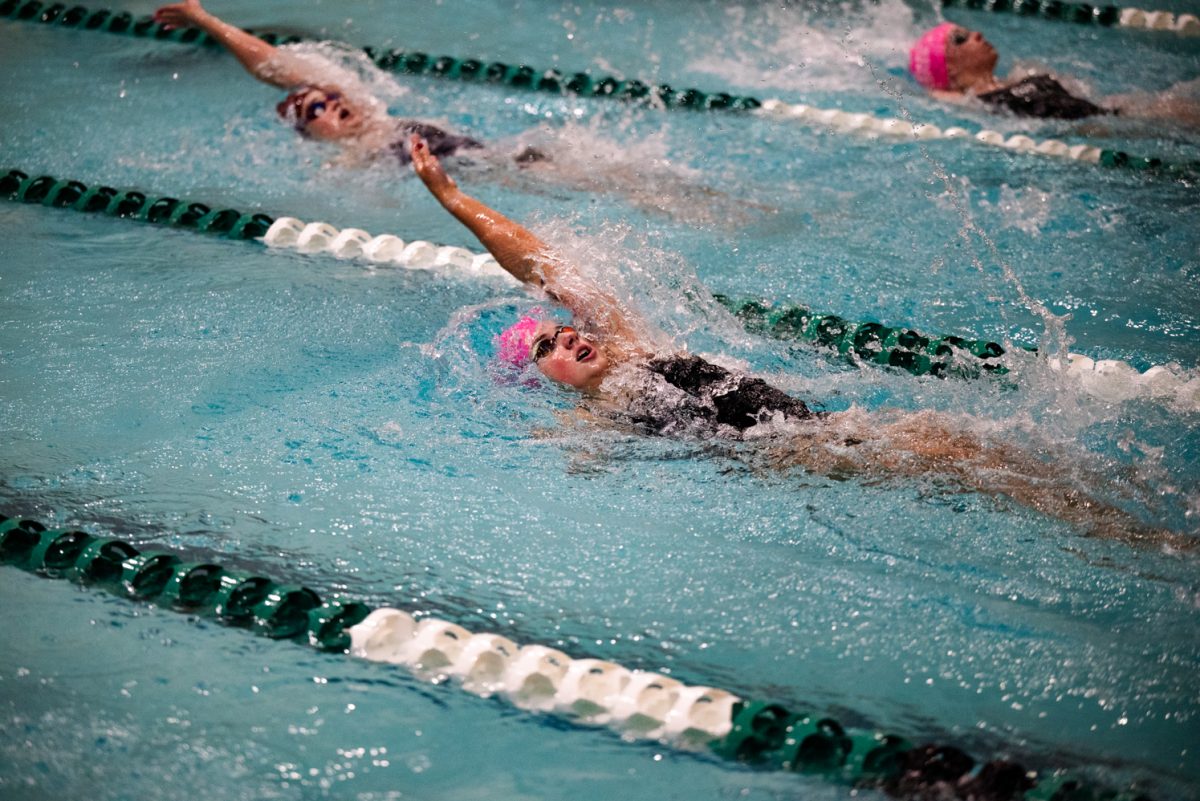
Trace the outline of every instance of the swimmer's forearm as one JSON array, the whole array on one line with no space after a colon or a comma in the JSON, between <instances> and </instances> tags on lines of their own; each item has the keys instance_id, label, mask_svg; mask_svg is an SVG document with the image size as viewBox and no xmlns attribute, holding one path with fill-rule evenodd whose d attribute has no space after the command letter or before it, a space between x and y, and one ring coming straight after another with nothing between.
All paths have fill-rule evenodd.
<instances>
[{"instance_id":1,"label":"swimmer's forearm","mask_svg":"<svg viewBox=\"0 0 1200 801\"><path fill-rule=\"evenodd\" d=\"M524 283L547 289L551 295L557 297L559 265L550 256L550 251L546 244L523 226L462 191L445 172L439 160L429 150L428 143L415 132L410 138L411 151L414 170L429 191L448 212L473 233L505 270Z\"/></svg>"},{"instance_id":2,"label":"swimmer's forearm","mask_svg":"<svg viewBox=\"0 0 1200 801\"><path fill-rule=\"evenodd\" d=\"M546 257L547 245L526 228L453 186L440 189L434 193L441 205L474 234L503 268L519 280L543 288L553 266Z\"/></svg>"},{"instance_id":3,"label":"swimmer's forearm","mask_svg":"<svg viewBox=\"0 0 1200 801\"><path fill-rule=\"evenodd\" d=\"M505 270L519 280L543 290L553 299L580 315L592 320L626 347L640 341L640 336L631 324L615 298L580 277L554 257L549 247L528 229L454 187L439 188L435 195L441 204L473 233Z\"/></svg>"},{"instance_id":4,"label":"swimmer's forearm","mask_svg":"<svg viewBox=\"0 0 1200 801\"><path fill-rule=\"evenodd\" d=\"M232 24L228 23L205 11L193 15L193 23L207 33L233 54L246 70L253 76L263 82L283 88L291 88L304 82L302 77L293 74L293 70L288 69L277 48Z\"/></svg>"}]
</instances>

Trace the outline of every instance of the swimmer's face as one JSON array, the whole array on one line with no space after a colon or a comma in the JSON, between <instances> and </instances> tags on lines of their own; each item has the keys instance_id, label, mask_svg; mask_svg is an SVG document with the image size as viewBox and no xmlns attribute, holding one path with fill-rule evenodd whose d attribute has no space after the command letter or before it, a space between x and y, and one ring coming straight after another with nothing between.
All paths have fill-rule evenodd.
<instances>
[{"instance_id":1,"label":"swimmer's face","mask_svg":"<svg viewBox=\"0 0 1200 801\"><path fill-rule=\"evenodd\" d=\"M592 341L569 326L561 326L553 321L541 321L530 341L530 354L539 370L550 379L583 390L593 390L598 387L611 364L606 354Z\"/></svg>"},{"instance_id":2,"label":"swimmer's face","mask_svg":"<svg viewBox=\"0 0 1200 801\"><path fill-rule=\"evenodd\" d=\"M951 83L958 89L970 88L977 79L991 77L998 59L997 51L979 32L957 27L946 38L946 61L947 73Z\"/></svg>"},{"instance_id":3,"label":"swimmer's face","mask_svg":"<svg viewBox=\"0 0 1200 801\"><path fill-rule=\"evenodd\" d=\"M354 106L346 101L340 93L313 88L294 93L276 107L280 115L293 121L298 130L313 138L323 140L336 140L357 134L362 122L362 116Z\"/></svg>"}]
</instances>

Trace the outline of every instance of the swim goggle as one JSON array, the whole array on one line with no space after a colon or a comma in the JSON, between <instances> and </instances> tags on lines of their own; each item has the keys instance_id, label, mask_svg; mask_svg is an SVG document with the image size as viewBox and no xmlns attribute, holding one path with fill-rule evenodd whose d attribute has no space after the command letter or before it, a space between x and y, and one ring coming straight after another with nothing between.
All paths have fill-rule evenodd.
<instances>
[{"instance_id":1,"label":"swim goggle","mask_svg":"<svg viewBox=\"0 0 1200 801\"><path fill-rule=\"evenodd\" d=\"M577 329L572 326L566 325L558 325L551 336L543 337L534 340L531 344L529 352L531 360L535 363L551 354L557 345L557 339L560 334L568 332L577 336L581 337Z\"/></svg>"},{"instance_id":2,"label":"swim goggle","mask_svg":"<svg viewBox=\"0 0 1200 801\"><path fill-rule=\"evenodd\" d=\"M331 102L341 100L341 94L336 92L321 92L324 99L311 102L306 107L304 101L316 91L321 90L305 89L291 94L283 101L277 104L277 112L282 118L292 120L297 130L303 131L310 123L323 115Z\"/></svg>"}]
</instances>

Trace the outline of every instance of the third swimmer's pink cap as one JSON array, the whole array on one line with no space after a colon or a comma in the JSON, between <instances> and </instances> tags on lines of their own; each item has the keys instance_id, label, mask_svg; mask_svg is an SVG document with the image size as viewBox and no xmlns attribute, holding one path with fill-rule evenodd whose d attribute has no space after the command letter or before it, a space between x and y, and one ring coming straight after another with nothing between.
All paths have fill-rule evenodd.
<instances>
[{"instance_id":1,"label":"third swimmer's pink cap","mask_svg":"<svg viewBox=\"0 0 1200 801\"><path fill-rule=\"evenodd\" d=\"M926 32L910 50L909 70L917 81L928 89L947 90L951 88L946 63L946 52L948 35L957 27L954 23L945 22Z\"/></svg>"}]
</instances>

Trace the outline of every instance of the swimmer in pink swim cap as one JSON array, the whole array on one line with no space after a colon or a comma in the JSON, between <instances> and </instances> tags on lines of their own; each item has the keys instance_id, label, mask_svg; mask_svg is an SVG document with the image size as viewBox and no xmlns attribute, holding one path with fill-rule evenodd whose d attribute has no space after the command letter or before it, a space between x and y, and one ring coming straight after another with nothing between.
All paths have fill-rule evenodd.
<instances>
[{"instance_id":1,"label":"swimmer in pink swim cap","mask_svg":"<svg viewBox=\"0 0 1200 801\"><path fill-rule=\"evenodd\" d=\"M1107 115L1169 120L1193 127L1200 124L1200 103L1173 94L1172 90L1158 94L1125 95L1106 99L1103 104L1094 103L1067 90L1058 79L1048 74L1032 74L1017 78L999 79L994 72L999 58L996 48L980 33L949 22L944 22L925 32L909 51L909 70L914 79L936 97L947 102L962 103L974 97L994 111L1006 111L1018 116L1072 120Z\"/></svg>"},{"instance_id":2,"label":"swimmer in pink swim cap","mask_svg":"<svg viewBox=\"0 0 1200 801\"><path fill-rule=\"evenodd\" d=\"M971 95L995 109L1006 109L1021 116L1075 119L1112 112L1088 101L1071 95L1057 80L1047 75L1029 76L1017 82L1003 82L994 75L999 53L980 33L946 21L926 32L909 51L909 70L915 80L940 99L958 103Z\"/></svg>"},{"instance_id":3,"label":"swimmer in pink swim cap","mask_svg":"<svg viewBox=\"0 0 1200 801\"><path fill-rule=\"evenodd\" d=\"M662 350L665 339L602 286L561 257L531 231L461 190L418 135L411 142L414 170L436 200L480 240L505 270L518 280L541 291L571 312L577 325L529 314L497 337L497 360L521 370L533 368L560 385L579 391L581 420L612 423L651 435L754 442L766 465L784 470L798 468L825 475L903 476L938 475L964 488L1007 497L1072 522L1092 535L1148 544L1191 542L1185 537L1151 528L1061 477L1073 473L1004 442L989 441L947 415L930 412L821 412L760 378L684 351Z\"/></svg>"},{"instance_id":4,"label":"swimmer in pink swim cap","mask_svg":"<svg viewBox=\"0 0 1200 801\"><path fill-rule=\"evenodd\" d=\"M939 25L926 32L910 50L909 71L918 82L930 90L947 91L952 87L947 70L947 40L958 27L948 22ZM991 68L994 68L996 58L992 57Z\"/></svg>"}]
</instances>

